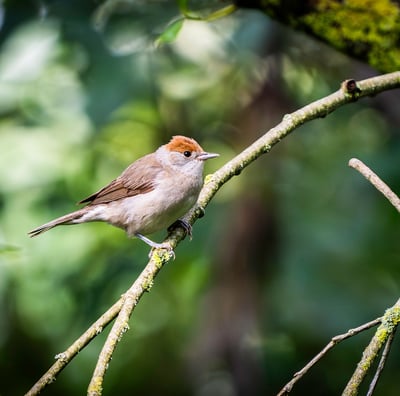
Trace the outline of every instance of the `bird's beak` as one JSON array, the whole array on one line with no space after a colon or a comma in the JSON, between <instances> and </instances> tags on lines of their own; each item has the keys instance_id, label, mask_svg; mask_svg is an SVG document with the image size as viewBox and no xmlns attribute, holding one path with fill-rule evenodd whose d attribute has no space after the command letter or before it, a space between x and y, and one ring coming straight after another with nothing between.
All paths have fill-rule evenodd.
<instances>
[{"instance_id":1,"label":"bird's beak","mask_svg":"<svg viewBox=\"0 0 400 396\"><path fill-rule=\"evenodd\" d=\"M215 153L201 152L197 157L198 160L200 160L204 161L209 159L214 158L219 156L219 154Z\"/></svg>"}]
</instances>

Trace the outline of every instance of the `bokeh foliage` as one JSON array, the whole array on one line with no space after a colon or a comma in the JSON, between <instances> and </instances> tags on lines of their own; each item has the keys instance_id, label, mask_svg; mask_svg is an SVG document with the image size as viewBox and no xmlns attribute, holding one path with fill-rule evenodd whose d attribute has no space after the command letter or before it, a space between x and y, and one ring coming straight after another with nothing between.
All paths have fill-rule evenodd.
<instances>
[{"instance_id":1,"label":"bokeh foliage","mask_svg":"<svg viewBox=\"0 0 400 396\"><path fill-rule=\"evenodd\" d=\"M0 394L21 394L30 387L52 362L52 357L63 350L127 289L146 262L148 248L139 241L128 240L121 231L100 223L60 228L31 241L25 233L40 224L74 209L77 202L117 176L130 162L168 140L172 134L183 133L197 138L206 149L222 155L207 165L207 173L220 166L291 111L336 90L343 79L371 76L374 71L298 34L286 30L256 12L242 11L211 23L185 20L175 41L157 47L156 40L180 12L176 2L107 2L108 8L83 2L44 2L32 5L17 1L3 4L0 69L0 368L6 374L0 383ZM193 241L186 240L177 248L177 258L161 272L151 292L142 299L131 321L131 328L117 349L105 382L105 394L273 394L334 335L378 316L399 297L399 214L369 185L346 164L355 155L371 165L395 191L400 192L398 91L347 106L326 118L305 125L223 188L208 208L205 218L195 224ZM300 384L296 394L335 395L343 388L369 337L365 335L341 345ZM84 394L104 337L104 333L76 358L43 394ZM382 395L397 395L398 353L393 352L379 388Z\"/></svg>"}]
</instances>

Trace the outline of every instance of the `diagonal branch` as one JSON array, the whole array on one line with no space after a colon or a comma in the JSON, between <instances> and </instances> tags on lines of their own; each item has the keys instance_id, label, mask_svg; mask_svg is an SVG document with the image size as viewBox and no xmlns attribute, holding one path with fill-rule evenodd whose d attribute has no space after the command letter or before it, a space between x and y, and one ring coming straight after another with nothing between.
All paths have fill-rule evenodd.
<instances>
[{"instance_id":1,"label":"diagonal branch","mask_svg":"<svg viewBox=\"0 0 400 396\"><path fill-rule=\"evenodd\" d=\"M387 340L377 369L373 379L368 390L367 396L372 396L380 376L383 371L392 343L394 339L396 328L394 328L394 329L390 334Z\"/></svg>"},{"instance_id":2,"label":"diagonal branch","mask_svg":"<svg viewBox=\"0 0 400 396\"><path fill-rule=\"evenodd\" d=\"M381 322L382 318L377 318L377 319L362 325L356 328L350 329L346 333L333 337L329 343L305 366L299 371L295 373L293 377L280 391L276 396L284 396L289 394L295 384L318 362L335 346L339 343L351 337L371 328L371 327L375 326Z\"/></svg>"},{"instance_id":3,"label":"diagonal branch","mask_svg":"<svg viewBox=\"0 0 400 396\"><path fill-rule=\"evenodd\" d=\"M165 263L173 256L173 252L166 251L164 255L158 255L158 252L153 253L152 257L147 265L133 284L122 297L122 305L117 318L110 332L98 358L97 364L88 388L88 395L92 396L101 395L104 376L117 344L121 339L123 335L129 328L129 319L132 312L145 292L150 290L155 277Z\"/></svg>"},{"instance_id":4,"label":"diagonal branch","mask_svg":"<svg viewBox=\"0 0 400 396\"><path fill-rule=\"evenodd\" d=\"M389 186L385 183L368 167L361 161L353 157L349 162L349 166L353 168L362 174L366 179L370 181L373 186L385 196L396 209L400 213L400 198L391 190Z\"/></svg>"},{"instance_id":5,"label":"diagonal branch","mask_svg":"<svg viewBox=\"0 0 400 396\"><path fill-rule=\"evenodd\" d=\"M75 356L93 339L117 316L121 309L122 305L122 298L111 307L96 321L65 351L56 355L55 357L56 361L50 368L34 385L26 394L25 396L32 396L37 395L49 384L55 381L56 377Z\"/></svg>"},{"instance_id":6,"label":"diagonal branch","mask_svg":"<svg viewBox=\"0 0 400 396\"><path fill-rule=\"evenodd\" d=\"M198 204L204 208L219 189L224 184L234 176L239 175L243 169L263 154L268 153L274 145L278 143L293 131L305 123L318 118L323 118L338 108L344 105L365 97L372 96L384 91L397 88L400 88L400 72L394 72L357 82L354 80L347 80L342 83L341 89L326 97L316 101L290 114L285 115L282 120L278 125L271 129L252 144L210 176L209 181L204 187L199 197ZM192 210L186 218L192 223L197 219L196 212Z\"/></svg>"},{"instance_id":7,"label":"diagonal branch","mask_svg":"<svg viewBox=\"0 0 400 396\"><path fill-rule=\"evenodd\" d=\"M368 395L372 395L380 375L382 371L389 352L396 329L400 322L400 298L394 306L387 310L382 318L382 322L371 341L364 351L362 357L342 394L344 396L352 396L357 394L360 386L373 362L378 355L385 342L386 344L378 368L368 391ZM360 160L354 158L349 161L349 166L360 172L366 179L370 181L373 186L385 196L396 209L400 212L400 199L375 173Z\"/></svg>"},{"instance_id":8,"label":"diagonal branch","mask_svg":"<svg viewBox=\"0 0 400 396\"><path fill-rule=\"evenodd\" d=\"M384 344L394 332L400 322L400 298L396 303L396 304L387 310L383 316L381 325L377 329L375 334L364 351L362 357L341 396L353 396L357 395L360 386L368 371L376 357L378 356L379 352Z\"/></svg>"},{"instance_id":9,"label":"diagonal branch","mask_svg":"<svg viewBox=\"0 0 400 396\"><path fill-rule=\"evenodd\" d=\"M271 148L294 130L309 121L326 116L338 108L361 98L375 95L384 91L400 87L400 72L394 72L357 82L353 80L346 80L338 91L322 99L316 101L290 114L284 116L282 122L269 131L214 173L206 178L206 182L201 192L196 206L183 219L192 224L202 215L205 208L220 188L234 176L239 175L242 170L262 155L269 152ZM95 323L102 328L118 315L121 315L115 323L106 341L94 372L88 391L92 395L101 395L102 383L106 369L117 344L127 329L128 320L143 293L150 288L156 276L163 265L170 260L170 256L160 251L156 251L142 273L132 286L113 307L118 307L112 311L110 320L100 320ZM60 360L50 368L28 394L36 395L53 379L76 354L69 355L63 364L57 364ZM176 228L167 238L164 242L170 243L173 248L184 238L185 234L183 228ZM93 324L81 337L82 347L88 344L93 337L88 336L92 333Z\"/></svg>"}]
</instances>

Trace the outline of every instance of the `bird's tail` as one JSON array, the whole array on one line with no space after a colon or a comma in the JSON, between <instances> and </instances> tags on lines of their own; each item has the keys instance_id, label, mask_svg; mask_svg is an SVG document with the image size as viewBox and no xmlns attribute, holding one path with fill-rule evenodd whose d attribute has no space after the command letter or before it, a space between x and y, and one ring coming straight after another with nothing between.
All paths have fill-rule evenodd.
<instances>
[{"instance_id":1,"label":"bird's tail","mask_svg":"<svg viewBox=\"0 0 400 396\"><path fill-rule=\"evenodd\" d=\"M40 226L29 232L28 233L29 237L34 237L55 227L59 225L74 224L80 223L79 219L87 212L86 208L82 208L82 209L76 211L65 215Z\"/></svg>"}]
</instances>

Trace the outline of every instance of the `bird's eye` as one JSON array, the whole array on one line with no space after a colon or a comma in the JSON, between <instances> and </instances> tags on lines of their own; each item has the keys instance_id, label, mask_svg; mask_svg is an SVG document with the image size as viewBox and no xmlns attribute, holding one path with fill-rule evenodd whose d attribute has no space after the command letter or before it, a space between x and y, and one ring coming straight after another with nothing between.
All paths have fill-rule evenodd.
<instances>
[{"instance_id":1,"label":"bird's eye","mask_svg":"<svg viewBox=\"0 0 400 396\"><path fill-rule=\"evenodd\" d=\"M190 157L192 153L190 152L192 151L184 151L183 153L185 157Z\"/></svg>"}]
</instances>

